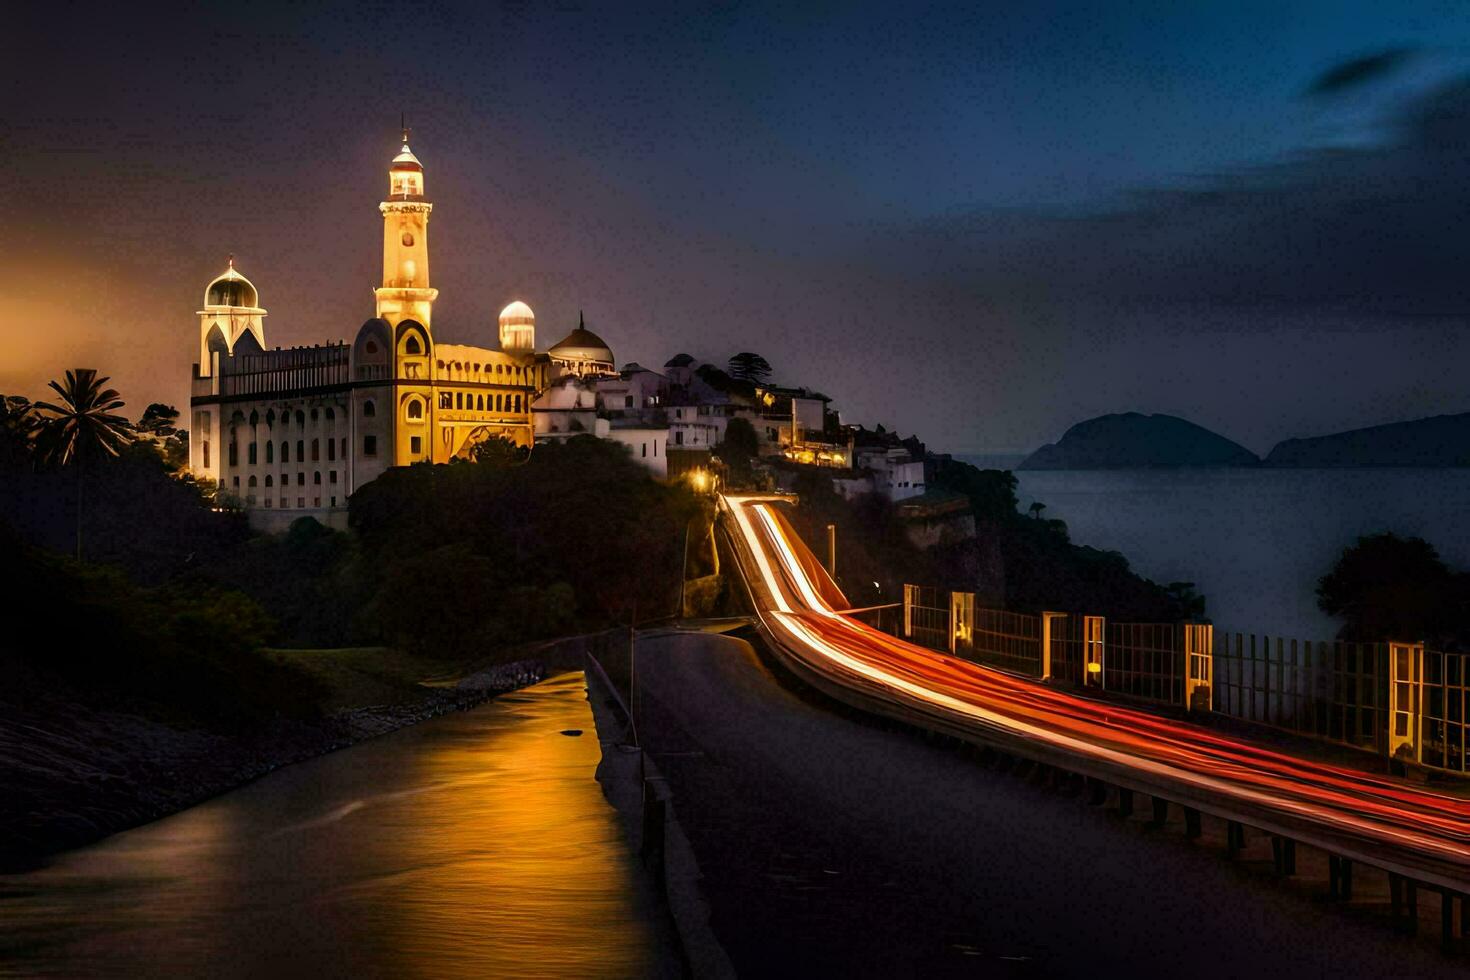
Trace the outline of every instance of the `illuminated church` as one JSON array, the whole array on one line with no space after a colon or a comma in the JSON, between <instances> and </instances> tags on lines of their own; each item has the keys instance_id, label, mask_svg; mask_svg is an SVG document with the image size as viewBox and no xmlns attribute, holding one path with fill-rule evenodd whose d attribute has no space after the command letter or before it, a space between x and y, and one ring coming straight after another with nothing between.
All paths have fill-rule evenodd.
<instances>
[{"instance_id":1,"label":"illuminated church","mask_svg":"<svg viewBox=\"0 0 1470 980\"><path fill-rule=\"evenodd\" d=\"M433 205L425 199L424 169L410 148L405 130L402 148L389 167L389 195L379 206L383 222L382 280L375 293L375 315L360 327L353 341L284 349L267 347L260 293L232 264L206 287L199 317L199 349L192 376L190 466L196 476L218 482L221 492L245 508L257 526L278 530L302 515L345 527L348 495L390 467L463 458L483 439L498 437L526 447L534 441L533 404L552 382L568 376L584 379L617 376L611 349L582 324L546 352L535 351L535 314L523 301L511 302L498 316L499 349L438 342L433 332L433 308L438 292L430 283L428 227Z\"/></svg>"}]
</instances>

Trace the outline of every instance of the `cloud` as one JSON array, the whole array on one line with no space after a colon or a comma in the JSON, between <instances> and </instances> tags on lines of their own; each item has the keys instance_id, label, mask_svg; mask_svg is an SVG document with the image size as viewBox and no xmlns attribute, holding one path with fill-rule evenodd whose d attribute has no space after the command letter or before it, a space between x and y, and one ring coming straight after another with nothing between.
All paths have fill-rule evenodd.
<instances>
[{"instance_id":1,"label":"cloud","mask_svg":"<svg viewBox=\"0 0 1470 980\"><path fill-rule=\"evenodd\" d=\"M1415 54L1415 49L1404 47L1394 47L1371 54L1353 58L1338 64L1319 75L1307 88L1306 94L1310 96L1331 96L1361 87L1365 84L1377 81L1400 67Z\"/></svg>"},{"instance_id":2,"label":"cloud","mask_svg":"<svg viewBox=\"0 0 1470 980\"><path fill-rule=\"evenodd\" d=\"M1073 215L1028 211L958 213L900 236L914 269L940 270L959 285L989 296L1068 298L1090 302L1349 311L1369 315L1463 315L1470 312L1470 234L1461 220L1470 207L1470 76L1462 72L1397 101L1385 123L1386 140L1375 144L1310 148L1277 163L1198 177L1183 185L1142 189L1107 207Z\"/></svg>"}]
</instances>

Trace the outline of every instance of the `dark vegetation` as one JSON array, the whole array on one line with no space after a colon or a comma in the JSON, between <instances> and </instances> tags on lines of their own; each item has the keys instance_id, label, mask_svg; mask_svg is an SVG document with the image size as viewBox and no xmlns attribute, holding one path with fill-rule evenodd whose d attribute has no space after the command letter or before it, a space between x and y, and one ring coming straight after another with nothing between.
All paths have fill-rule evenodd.
<instances>
[{"instance_id":1,"label":"dark vegetation","mask_svg":"<svg viewBox=\"0 0 1470 980\"><path fill-rule=\"evenodd\" d=\"M1161 586L1134 574L1123 555L1071 544L1064 522L1023 515L1017 510L1016 479L1010 472L980 469L959 461L936 457L930 459L926 481L929 492L948 491L966 496L976 525L976 537L921 549L910 541L894 504L871 493L847 502L832 491L828 477L813 469L798 476L796 488L803 502L792 516L797 528L818 554L823 554L827 523L838 525L838 579L849 599L859 606L900 601L904 582L975 592L980 605L1035 613L1045 609L1096 614L1123 621L1166 622L1204 617L1204 601L1188 582Z\"/></svg>"},{"instance_id":2,"label":"dark vegetation","mask_svg":"<svg viewBox=\"0 0 1470 980\"><path fill-rule=\"evenodd\" d=\"M1417 537L1402 538L1389 532L1362 537L1345 550L1328 573L1319 580L1317 591L1319 609L1342 620L1338 639L1361 642L1389 641L1424 642L1431 648L1448 651L1470 650L1470 628L1464 613L1470 606L1470 573L1450 569L1427 541Z\"/></svg>"},{"instance_id":3,"label":"dark vegetation","mask_svg":"<svg viewBox=\"0 0 1470 980\"><path fill-rule=\"evenodd\" d=\"M7 643L0 666L13 682L64 685L86 704L226 730L276 717L303 717L330 700L315 674L270 648L394 647L420 660L425 677L468 662L493 663L501 651L531 640L672 615L676 608L685 522L701 512L697 499L682 488L657 484L617 445L587 437L526 451L490 444L471 462L393 470L352 497L349 532L333 531L306 517L278 537L252 534L241 515L214 508L212 490L178 471L188 452L167 406L150 406L136 426L115 415L121 400L99 387L108 433L93 440L75 413L38 411L23 398L4 398L0 426L0 540L8 621L40 626L33 638ZM78 431L68 455L54 450L63 423Z\"/></svg>"}]
</instances>

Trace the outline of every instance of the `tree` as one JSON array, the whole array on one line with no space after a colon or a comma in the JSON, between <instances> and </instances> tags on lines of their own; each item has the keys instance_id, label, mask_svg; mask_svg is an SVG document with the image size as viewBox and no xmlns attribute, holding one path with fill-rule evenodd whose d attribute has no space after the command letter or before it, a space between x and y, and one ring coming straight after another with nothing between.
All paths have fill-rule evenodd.
<instances>
[{"instance_id":1,"label":"tree","mask_svg":"<svg viewBox=\"0 0 1470 980\"><path fill-rule=\"evenodd\" d=\"M519 465L527 460L531 452L529 448L520 446L502 437L489 437L475 444L471 451L471 457L475 462L501 467Z\"/></svg>"},{"instance_id":2,"label":"tree","mask_svg":"<svg viewBox=\"0 0 1470 980\"><path fill-rule=\"evenodd\" d=\"M752 473L751 461L759 454L759 440L753 427L747 419L737 417L729 419L723 441L719 445L716 450L721 461L727 466L732 481L737 484L744 484L748 481Z\"/></svg>"},{"instance_id":3,"label":"tree","mask_svg":"<svg viewBox=\"0 0 1470 980\"><path fill-rule=\"evenodd\" d=\"M0 468L16 468L30 461L37 422L34 407L28 399L22 396L0 396Z\"/></svg>"},{"instance_id":4,"label":"tree","mask_svg":"<svg viewBox=\"0 0 1470 980\"><path fill-rule=\"evenodd\" d=\"M173 435L179 431L176 424L180 413L172 406L161 403L153 403L148 405L135 427L138 433L164 438Z\"/></svg>"},{"instance_id":5,"label":"tree","mask_svg":"<svg viewBox=\"0 0 1470 980\"><path fill-rule=\"evenodd\" d=\"M1343 552L1331 570L1319 580L1317 591L1318 606L1326 613L1344 620L1338 638L1353 641L1405 641L1454 642L1465 631L1458 621L1458 606L1467 593L1466 576L1453 574L1430 544L1419 537L1401 538L1389 532L1361 537Z\"/></svg>"},{"instance_id":6,"label":"tree","mask_svg":"<svg viewBox=\"0 0 1470 980\"><path fill-rule=\"evenodd\" d=\"M751 352L740 352L731 357L728 362L729 374L732 378L752 384L764 386L768 382L772 372L771 365L761 355Z\"/></svg>"},{"instance_id":7,"label":"tree","mask_svg":"<svg viewBox=\"0 0 1470 980\"><path fill-rule=\"evenodd\" d=\"M1044 503L1033 501L1028 510L1033 519L1040 519L1042 512L1047 508Z\"/></svg>"},{"instance_id":8,"label":"tree","mask_svg":"<svg viewBox=\"0 0 1470 980\"><path fill-rule=\"evenodd\" d=\"M161 403L151 403L135 425L136 432L147 439L170 469L176 471L184 469L188 464L188 431L177 426L180 412L172 406Z\"/></svg>"},{"instance_id":9,"label":"tree","mask_svg":"<svg viewBox=\"0 0 1470 980\"><path fill-rule=\"evenodd\" d=\"M98 378L95 369L79 368L65 372L64 382L51 381L49 385L60 397L60 403L38 402L35 407L42 413L36 444L44 461L58 466L75 465L78 477L76 511L76 557L80 560L82 548L83 480L88 458L115 456L129 441L131 427L127 419L114 413L125 404L116 390L104 387L110 378Z\"/></svg>"}]
</instances>

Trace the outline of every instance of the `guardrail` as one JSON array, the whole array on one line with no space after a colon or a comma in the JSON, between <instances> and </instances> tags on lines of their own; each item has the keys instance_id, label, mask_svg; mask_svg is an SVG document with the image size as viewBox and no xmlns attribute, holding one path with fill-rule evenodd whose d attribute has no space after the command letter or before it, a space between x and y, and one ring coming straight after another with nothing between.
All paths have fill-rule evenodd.
<instances>
[{"instance_id":1,"label":"guardrail","mask_svg":"<svg viewBox=\"0 0 1470 980\"><path fill-rule=\"evenodd\" d=\"M903 615L894 634L926 646L1035 679L1062 683L1197 712L1206 712L1384 756L1394 762L1457 774L1470 773L1470 654L1427 650L1419 643L1316 642L1216 630L1210 623L1112 623L1099 616L1050 611L1037 615L974 606L974 594L906 584Z\"/></svg>"}]
</instances>

